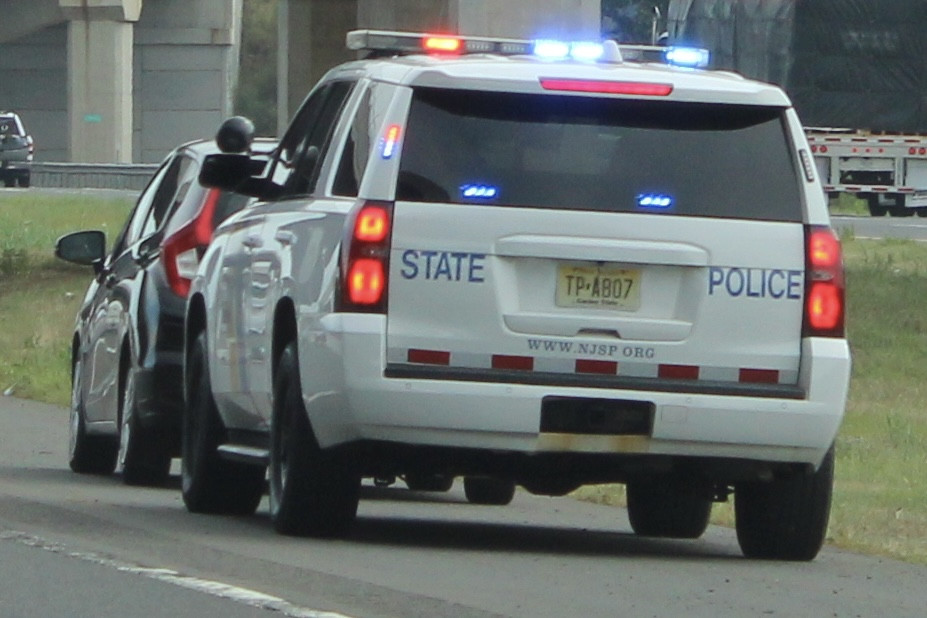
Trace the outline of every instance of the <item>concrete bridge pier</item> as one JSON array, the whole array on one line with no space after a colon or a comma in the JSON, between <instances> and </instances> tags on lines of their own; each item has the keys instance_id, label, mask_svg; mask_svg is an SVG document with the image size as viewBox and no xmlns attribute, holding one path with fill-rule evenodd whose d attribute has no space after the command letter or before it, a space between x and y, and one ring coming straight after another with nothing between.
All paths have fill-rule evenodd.
<instances>
[{"instance_id":1,"label":"concrete bridge pier","mask_svg":"<svg viewBox=\"0 0 927 618\"><path fill-rule=\"evenodd\" d=\"M133 64L134 22L139 20L143 0L60 0L60 5L68 24L68 72L69 148L73 161L132 163L133 97Z\"/></svg>"}]
</instances>

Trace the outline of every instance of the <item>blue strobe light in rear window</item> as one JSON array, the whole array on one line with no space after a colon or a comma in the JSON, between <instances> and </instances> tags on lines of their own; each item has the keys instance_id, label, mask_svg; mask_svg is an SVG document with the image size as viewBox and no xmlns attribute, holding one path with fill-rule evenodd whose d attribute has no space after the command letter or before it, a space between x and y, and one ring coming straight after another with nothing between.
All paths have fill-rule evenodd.
<instances>
[{"instance_id":1,"label":"blue strobe light in rear window","mask_svg":"<svg viewBox=\"0 0 927 618\"><path fill-rule=\"evenodd\" d=\"M650 210L654 209L661 210L666 210L671 209L674 203L674 199L670 196L665 194L651 193L637 195L637 203L640 208Z\"/></svg>"},{"instance_id":2,"label":"blue strobe light in rear window","mask_svg":"<svg viewBox=\"0 0 927 618\"><path fill-rule=\"evenodd\" d=\"M499 193L499 189L493 185L481 184L465 184L460 187L460 193L462 198L470 200L491 200L496 198Z\"/></svg>"}]
</instances>

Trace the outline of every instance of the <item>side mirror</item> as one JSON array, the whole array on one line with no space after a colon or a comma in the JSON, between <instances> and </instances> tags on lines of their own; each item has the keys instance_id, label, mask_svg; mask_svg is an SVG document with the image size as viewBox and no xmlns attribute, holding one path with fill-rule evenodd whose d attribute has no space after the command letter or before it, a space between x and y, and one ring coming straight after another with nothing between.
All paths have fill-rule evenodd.
<instances>
[{"instance_id":1,"label":"side mirror","mask_svg":"<svg viewBox=\"0 0 927 618\"><path fill-rule=\"evenodd\" d=\"M106 246L106 240L104 232L95 230L70 233L58 238L55 245L55 255L60 259L73 263L86 266L99 266L105 256Z\"/></svg>"},{"instance_id":2,"label":"side mirror","mask_svg":"<svg viewBox=\"0 0 927 618\"><path fill-rule=\"evenodd\" d=\"M247 118L240 116L235 116L224 121L217 133L216 138L216 142L221 152L226 153L245 153L249 150L254 138L255 130L253 123Z\"/></svg>"},{"instance_id":3,"label":"side mirror","mask_svg":"<svg viewBox=\"0 0 927 618\"><path fill-rule=\"evenodd\" d=\"M254 177L263 172L267 161L251 159L247 154L212 154L206 156L200 169L198 178L201 185L263 199L271 199L279 195L279 188L267 179Z\"/></svg>"}]
</instances>

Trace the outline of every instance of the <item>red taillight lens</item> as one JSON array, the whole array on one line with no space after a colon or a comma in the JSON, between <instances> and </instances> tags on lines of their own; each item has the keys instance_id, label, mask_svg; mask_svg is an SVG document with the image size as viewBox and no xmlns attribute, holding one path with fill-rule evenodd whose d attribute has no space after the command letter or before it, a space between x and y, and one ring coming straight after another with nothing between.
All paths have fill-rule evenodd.
<instances>
[{"instance_id":1,"label":"red taillight lens","mask_svg":"<svg viewBox=\"0 0 927 618\"><path fill-rule=\"evenodd\" d=\"M841 337L845 336L845 285L842 253L839 241L831 228L818 226L806 227L806 288L805 311L803 334L807 336Z\"/></svg>"},{"instance_id":2,"label":"red taillight lens","mask_svg":"<svg viewBox=\"0 0 927 618\"><path fill-rule=\"evenodd\" d=\"M347 290L349 300L353 303L364 305L372 305L377 303L381 298L385 289L386 279L383 262L378 259L370 258L361 258L351 263L347 279Z\"/></svg>"},{"instance_id":3,"label":"red taillight lens","mask_svg":"<svg viewBox=\"0 0 927 618\"><path fill-rule=\"evenodd\" d=\"M202 207L196 217L184 225L162 242L161 249L162 253L161 257L168 283L172 291L180 297L186 297L189 293L190 286L199 264L199 258L212 239L215 208L221 193L218 189L211 189L207 193Z\"/></svg>"},{"instance_id":4,"label":"red taillight lens","mask_svg":"<svg viewBox=\"0 0 927 618\"><path fill-rule=\"evenodd\" d=\"M348 233L342 248L342 278L339 311L381 313L385 313L386 309L389 258L392 216L392 204L384 202L364 202L352 214L347 227Z\"/></svg>"}]
</instances>

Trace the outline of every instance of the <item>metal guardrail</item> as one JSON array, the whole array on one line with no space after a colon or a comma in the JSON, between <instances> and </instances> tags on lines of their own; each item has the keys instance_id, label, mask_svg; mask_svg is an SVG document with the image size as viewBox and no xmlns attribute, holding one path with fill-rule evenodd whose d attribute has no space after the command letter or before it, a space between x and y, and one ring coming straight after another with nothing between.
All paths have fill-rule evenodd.
<instances>
[{"instance_id":1,"label":"metal guardrail","mask_svg":"<svg viewBox=\"0 0 927 618\"><path fill-rule=\"evenodd\" d=\"M139 191L144 189L154 173L158 168L158 164L103 164L34 162L31 169L31 186L50 188L91 188Z\"/></svg>"}]
</instances>

